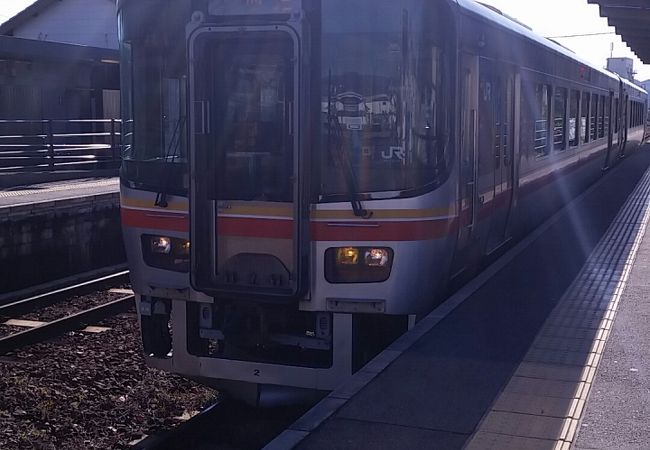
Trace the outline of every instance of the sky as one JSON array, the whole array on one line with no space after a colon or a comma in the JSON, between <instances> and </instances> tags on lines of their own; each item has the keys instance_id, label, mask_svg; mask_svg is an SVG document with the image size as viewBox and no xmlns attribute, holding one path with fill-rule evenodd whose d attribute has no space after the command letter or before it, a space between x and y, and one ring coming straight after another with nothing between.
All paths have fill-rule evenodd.
<instances>
[{"instance_id":1,"label":"sky","mask_svg":"<svg viewBox=\"0 0 650 450\"><path fill-rule=\"evenodd\" d=\"M4 22L11 17L34 2L34 0L0 0L0 22Z\"/></svg>"},{"instance_id":2,"label":"sky","mask_svg":"<svg viewBox=\"0 0 650 450\"><path fill-rule=\"evenodd\" d=\"M481 0L485 3L492 5L532 27L538 33L547 37L597 33L614 33L614 29L608 26L606 19L599 16L599 9L597 5L590 4L585 0ZM603 68L606 64L606 59L610 56L612 42L614 45L613 57L633 57L638 80L642 81L650 79L650 65L643 65L622 40L615 33L605 35L568 38L556 38L556 40L595 65ZM0 22L3 22L35 1L33 0L0 0Z\"/></svg>"}]
</instances>

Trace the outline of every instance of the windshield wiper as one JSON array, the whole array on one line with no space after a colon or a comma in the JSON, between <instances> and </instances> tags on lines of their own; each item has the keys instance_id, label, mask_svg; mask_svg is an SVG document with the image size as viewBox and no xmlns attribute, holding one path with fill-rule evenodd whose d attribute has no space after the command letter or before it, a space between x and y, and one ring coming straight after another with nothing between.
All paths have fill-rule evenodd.
<instances>
[{"instance_id":1,"label":"windshield wiper","mask_svg":"<svg viewBox=\"0 0 650 450\"><path fill-rule=\"evenodd\" d=\"M366 210L361 202L358 198L359 192L358 181L355 173L350 154L345 148L343 144L343 131L337 115L332 113L332 75L331 68L329 72L328 89L328 99L327 122L328 134L327 143L328 153L334 157L342 168L347 187L351 205L355 216L365 219L370 219L374 212Z\"/></svg>"},{"instance_id":2,"label":"windshield wiper","mask_svg":"<svg viewBox=\"0 0 650 450\"><path fill-rule=\"evenodd\" d=\"M187 117L180 117L176 122L173 133L163 159L165 165L163 171L163 183L160 190L157 194L154 206L165 208L168 207L167 197L169 196L169 186L171 175L172 175L171 170L172 166L166 166L172 163L178 158L178 150L179 150L182 137L182 130Z\"/></svg>"}]
</instances>

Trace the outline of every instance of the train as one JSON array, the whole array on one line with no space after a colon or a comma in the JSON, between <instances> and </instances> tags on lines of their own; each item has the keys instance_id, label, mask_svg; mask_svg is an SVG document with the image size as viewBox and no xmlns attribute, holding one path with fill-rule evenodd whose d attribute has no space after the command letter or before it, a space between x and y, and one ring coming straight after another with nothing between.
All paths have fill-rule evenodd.
<instances>
[{"instance_id":1,"label":"train","mask_svg":"<svg viewBox=\"0 0 650 450\"><path fill-rule=\"evenodd\" d=\"M644 138L647 93L632 83L596 66L496 9L467 0L118 0L123 120L121 183L121 218L147 364L192 379L256 404L267 404L334 389L445 299L450 287L463 282L562 207L638 147Z\"/></svg>"}]
</instances>

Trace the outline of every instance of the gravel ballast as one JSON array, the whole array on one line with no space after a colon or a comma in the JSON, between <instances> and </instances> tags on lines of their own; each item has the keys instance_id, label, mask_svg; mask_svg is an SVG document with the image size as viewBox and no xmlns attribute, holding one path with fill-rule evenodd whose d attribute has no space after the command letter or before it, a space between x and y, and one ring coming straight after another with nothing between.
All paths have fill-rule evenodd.
<instances>
[{"instance_id":1,"label":"gravel ballast","mask_svg":"<svg viewBox=\"0 0 650 450\"><path fill-rule=\"evenodd\" d=\"M0 448L4 450L23 449L124 449L129 447L129 443L143 436L172 428L179 423L178 417L186 413L203 409L216 401L215 391L179 377L146 367L141 349L137 318L134 311L105 321L99 325L111 328L101 333L72 332L49 342L35 345L0 359Z\"/></svg>"}]
</instances>

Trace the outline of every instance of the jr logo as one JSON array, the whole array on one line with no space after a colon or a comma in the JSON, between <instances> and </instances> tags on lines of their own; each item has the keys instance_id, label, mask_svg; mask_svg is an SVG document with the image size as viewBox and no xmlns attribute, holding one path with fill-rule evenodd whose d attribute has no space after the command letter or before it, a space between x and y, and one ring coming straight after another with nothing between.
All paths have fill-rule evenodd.
<instances>
[{"instance_id":1,"label":"jr logo","mask_svg":"<svg viewBox=\"0 0 650 450\"><path fill-rule=\"evenodd\" d=\"M396 159L402 161L406 160L406 156L404 148L395 146L391 146L388 150L383 151L381 155L384 160L392 160Z\"/></svg>"}]
</instances>

